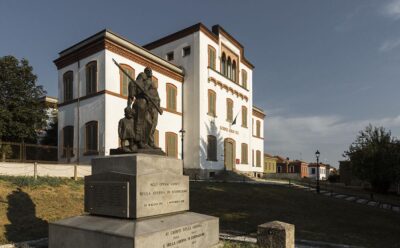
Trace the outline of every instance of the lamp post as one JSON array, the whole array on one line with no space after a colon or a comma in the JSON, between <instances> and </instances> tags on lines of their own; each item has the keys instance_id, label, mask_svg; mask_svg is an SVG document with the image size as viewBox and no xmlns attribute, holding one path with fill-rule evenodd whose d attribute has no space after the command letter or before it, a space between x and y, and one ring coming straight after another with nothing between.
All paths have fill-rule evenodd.
<instances>
[{"instance_id":1,"label":"lamp post","mask_svg":"<svg viewBox=\"0 0 400 248\"><path fill-rule=\"evenodd\" d=\"M186 131L183 129L182 128L179 132L181 135L181 157L183 164L184 162L184 136Z\"/></svg>"},{"instance_id":2,"label":"lamp post","mask_svg":"<svg viewBox=\"0 0 400 248\"><path fill-rule=\"evenodd\" d=\"M317 150L315 153L317 161L317 179L316 190L318 194L320 193L320 189L319 178L320 177L319 174L320 176L319 169L319 162L320 152Z\"/></svg>"}]
</instances>

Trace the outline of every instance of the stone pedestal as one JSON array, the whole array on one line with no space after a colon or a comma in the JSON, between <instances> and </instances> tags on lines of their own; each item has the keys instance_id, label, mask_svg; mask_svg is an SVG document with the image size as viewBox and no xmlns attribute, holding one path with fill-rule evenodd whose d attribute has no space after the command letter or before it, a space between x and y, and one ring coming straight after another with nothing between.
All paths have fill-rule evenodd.
<instances>
[{"instance_id":1,"label":"stone pedestal","mask_svg":"<svg viewBox=\"0 0 400 248\"><path fill-rule=\"evenodd\" d=\"M90 215L77 216L49 224L49 248L61 248L74 247L78 248L127 247L134 248L213 247L218 244L219 234L219 220L215 217L189 212L189 180L187 176L183 176L183 168L181 160L155 155L136 154L132 155L118 155L92 159L92 175L85 177L85 211Z\"/></svg>"},{"instance_id":2,"label":"stone pedestal","mask_svg":"<svg viewBox=\"0 0 400 248\"><path fill-rule=\"evenodd\" d=\"M295 240L295 229L294 225L278 221L272 221L274 222L269 222L258 226L257 237L257 242L260 247L267 248L294 248Z\"/></svg>"}]
</instances>

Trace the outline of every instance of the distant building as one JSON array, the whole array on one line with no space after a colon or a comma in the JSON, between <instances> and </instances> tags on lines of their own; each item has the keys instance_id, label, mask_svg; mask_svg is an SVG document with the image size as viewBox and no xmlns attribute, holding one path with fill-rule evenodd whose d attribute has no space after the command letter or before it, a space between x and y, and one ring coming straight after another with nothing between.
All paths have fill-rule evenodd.
<instances>
[{"instance_id":1,"label":"distant building","mask_svg":"<svg viewBox=\"0 0 400 248\"><path fill-rule=\"evenodd\" d=\"M288 168L289 158L285 158L281 156L274 156L276 159L277 173L286 173L288 172Z\"/></svg>"},{"instance_id":2,"label":"distant building","mask_svg":"<svg viewBox=\"0 0 400 248\"><path fill-rule=\"evenodd\" d=\"M318 174L318 167L316 163L310 163L308 166L308 177L314 179L316 179ZM321 163L319 163L319 179L322 180L326 180L327 178L327 174L328 172L327 167L325 164Z\"/></svg>"},{"instance_id":3,"label":"distant building","mask_svg":"<svg viewBox=\"0 0 400 248\"><path fill-rule=\"evenodd\" d=\"M288 172L286 173L291 173L298 174L300 178L308 177L308 163L307 163L303 161L297 160L293 160L295 161L290 161L288 164Z\"/></svg>"},{"instance_id":4,"label":"distant building","mask_svg":"<svg viewBox=\"0 0 400 248\"><path fill-rule=\"evenodd\" d=\"M47 118L45 127L41 129L37 130L38 136L38 141L40 144L40 141L44 138L46 134L46 130L50 128L51 124L57 122L58 110L57 103L58 105L58 99L54 97L46 96L43 97L38 100L45 106L46 110L46 114Z\"/></svg>"},{"instance_id":5,"label":"distant building","mask_svg":"<svg viewBox=\"0 0 400 248\"><path fill-rule=\"evenodd\" d=\"M277 158L267 153L264 153L264 173L277 173Z\"/></svg>"}]
</instances>

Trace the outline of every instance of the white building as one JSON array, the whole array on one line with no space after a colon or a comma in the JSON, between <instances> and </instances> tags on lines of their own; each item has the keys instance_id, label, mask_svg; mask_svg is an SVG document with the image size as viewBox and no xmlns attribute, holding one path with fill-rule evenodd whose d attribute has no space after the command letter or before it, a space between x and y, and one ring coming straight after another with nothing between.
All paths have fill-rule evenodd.
<instances>
[{"instance_id":1,"label":"white building","mask_svg":"<svg viewBox=\"0 0 400 248\"><path fill-rule=\"evenodd\" d=\"M314 179L316 179L317 178L318 168L316 163L310 163L308 166L308 177ZM322 180L326 180L327 178L327 169L325 165L323 164L319 164L319 179Z\"/></svg>"},{"instance_id":2,"label":"white building","mask_svg":"<svg viewBox=\"0 0 400 248\"><path fill-rule=\"evenodd\" d=\"M253 66L245 59L243 46L219 26L214 26L212 32L200 23L141 47L107 30L102 31L61 52L59 58L54 61L57 66L59 74L59 151L60 161L67 158L82 163L88 163L93 156L108 155L110 149L120 146L117 131L118 122L123 116L123 111L126 106L127 80L112 61L113 58L119 63L135 78L147 65L153 69L154 80L158 81L158 89L164 114L160 116L155 139L158 144L168 155L183 158L186 174L208 177L219 171L228 170L257 174L263 172L263 120L265 116L262 110L253 106L252 91L253 87L252 74Z\"/></svg>"}]
</instances>

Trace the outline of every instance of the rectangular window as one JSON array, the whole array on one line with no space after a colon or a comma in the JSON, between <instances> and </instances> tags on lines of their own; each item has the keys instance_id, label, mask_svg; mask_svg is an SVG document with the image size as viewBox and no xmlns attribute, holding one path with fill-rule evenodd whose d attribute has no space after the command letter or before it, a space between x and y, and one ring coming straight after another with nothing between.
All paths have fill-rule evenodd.
<instances>
[{"instance_id":1,"label":"rectangular window","mask_svg":"<svg viewBox=\"0 0 400 248\"><path fill-rule=\"evenodd\" d=\"M167 156L177 158L178 156L178 139L177 134L171 132L167 132L165 137L166 139L166 149L165 149Z\"/></svg>"},{"instance_id":2,"label":"rectangular window","mask_svg":"<svg viewBox=\"0 0 400 248\"><path fill-rule=\"evenodd\" d=\"M208 135L207 140L207 160L213 161L217 161L217 139L216 137L212 135Z\"/></svg>"},{"instance_id":3,"label":"rectangular window","mask_svg":"<svg viewBox=\"0 0 400 248\"><path fill-rule=\"evenodd\" d=\"M242 106L242 127L248 128L247 127L247 108L244 106Z\"/></svg>"},{"instance_id":4,"label":"rectangular window","mask_svg":"<svg viewBox=\"0 0 400 248\"><path fill-rule=\"evenodd\" d=\"M69 101L73 99L73 73L72 71L68 71L63 75L64 93L64 102Z\"/></svg>"},{"instance_id":5,"label":"rectangular window","mask_svg":"<svg viewBox=\"0 0 400 248\"><path fill-rule=\"evenodd\" d=\"M215 117L216 117L216 93L214 91L210 90L208 90L208 115Z\"/></svg>"},{"instance_id":6,"label":"rectangular window","mask_svg":"<svg viewBox=\"0 0 400 248\"><path fill-rule=\"evenodd\" d=\"M244 143L242 143L241 146L241 156L242 164L248 164L248 145Z\"/></svg>"},{"instance_id":7,"label":"rectangular window","mask_svg":"<svg viewBox=\"0 0 400 248\"><path fill-rule=\"evenodd\" d=\"M226 102L227 106L226 104L227 108L227 116L226 118L228 122L232 123L233 119L233 102L232 100L228 98Z\"/></svg>"},{"instance_id":8,"label":"rectangular window","mask_svg":"<svg viewBox=\"0 0 400 248\"><path fill-rule=\"evenodd\" d=\"M95 93L97 90L97 63L98 62L94 61L89 63L86 65L86 95L89 95Z\"/></svg>"},{"instance_id":9,"label":"rectangular window","mask_svg":"<svg viewBox=\"0 0 400 248\"><path fill-rule=\"evenodd\" d=\"M169 62L170 61L174 60L174 52L173 51L168 53L167 52L166 58Z\"/></svg>"},{"instance_id":10,"label":"rectangular window","mask_svg":"<svg viewBox=\"0 0 400 248\"><path fill-rule=\"evenodd\" d=\"M261 151L257 150L256 153L256 165L257 167L261 167Z\"/></svg>"},{"instance_id":11,"label":"rectangular window","mask_svg":"<svg viewBox=\"0 0 400 248\"><path fill-rule=\"evenodd\" d=\"M311 169L311 174L315 174L316 173L316 169L314 168Z\"/></svg>"},{"instance_id":12,"label":"rectangular window","mask_svg":"<svg viewBox=\"0 0 400 248\"><path fill-rule=\"evenodd\" d=\"M208 49L208 66L213 69L215 70L216 66L216 51L213 47L209 46Z\"/></svg>"},{"instance_id":13,"label":"rectangular window","mask_svg":"<svg viewBox=\"0 0 400 248\"><path fill-rule=\"evenodd\" d=\"M242 87L246 88L247 90L247 73L243 68L242 70Z\"/></svg>"},{"instance_id":14,"label":"rectangular window","mask_svg":"<svg viewBox=\"0 0 400 248\"><path fill-rule=\"evenodd\" d=\"M191 51L191 47L189 46L185 47L184 47L182 51L182 56L184 57L190 55Z\"/></svg>"},{"instance_id":15,"label":"rectangular window","mask_svg":"<svg viewBox=\"0 0 400 248\"><path fill-rule=\"evenodd\" d=\"M257 120L256 123L256 135L257 137L261 137L261 128L260 130L261 126L260 124L261 124L259 120Z\"/></svg>"},{"instance_id":16,"label":"rectangular window","mask_svg":"<svg viewBox=\"0 0 400 248\"><path fill-rule=\"evenodd\" d=\"M168 83L166 86L167 100L167 109L171 111L176 111L177 109L177 88L173 85Z\"/></svg>"},{"instance_id":17,"label":"rectangular window","mask_svg":"<svg viewBox=\"0 0 400 248\"><path fill-rule=\"evenodd\" d=\"M92 121L87 123L85 128L86 134L85 136L86 140L85 155L91 155L98 154L98 122L96 121Z\"/></svg>"}]
</instances>

